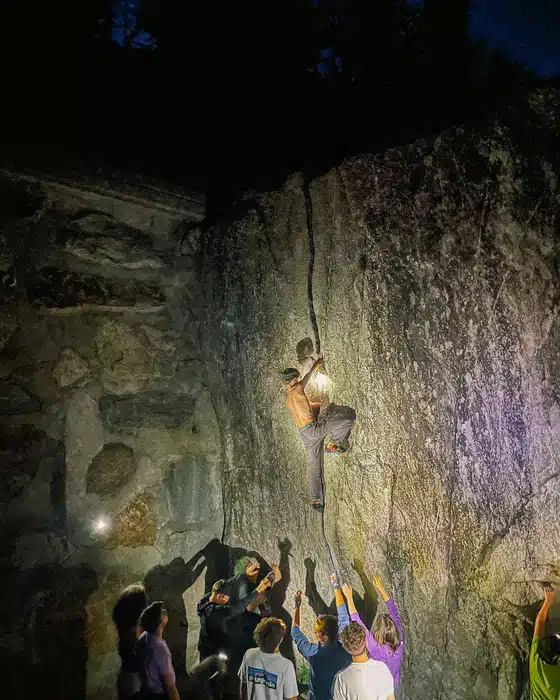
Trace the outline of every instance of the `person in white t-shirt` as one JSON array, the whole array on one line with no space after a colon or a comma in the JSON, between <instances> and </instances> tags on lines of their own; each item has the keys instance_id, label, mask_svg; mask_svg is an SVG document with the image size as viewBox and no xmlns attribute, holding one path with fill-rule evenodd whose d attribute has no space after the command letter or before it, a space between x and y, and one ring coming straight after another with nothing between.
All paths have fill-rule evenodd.
<instances>
[{"instance_id":1,"label":"person in white t-shirt","mask_svg":"<svg viewBox=\"0 0 560 700\"><path fill-rule=\"evenodd\" d=\"M296 700L298 695L298 687L293 663L279 653L279 646L286 632L286 624L279 618L270 617L262 620L257 626L254 633L254 638L259 647L247 650L238 673L240 679L242 700Z\"/></svg>"},{"instance_id":2,"label":"person in white t-shirt","mask_svg":"<svg viewBox=\"0 0 560 700\"><path fill-rule=\"evenodd\" d=\"M352 662L349 667L341 671L335 676L332 693L333 700L395 700L393 677L388 667L383 662L370 659L367 654L365 629L354 620L340 633L340 640L345 650L352 655Z\"/></svg>"}]
</instances>

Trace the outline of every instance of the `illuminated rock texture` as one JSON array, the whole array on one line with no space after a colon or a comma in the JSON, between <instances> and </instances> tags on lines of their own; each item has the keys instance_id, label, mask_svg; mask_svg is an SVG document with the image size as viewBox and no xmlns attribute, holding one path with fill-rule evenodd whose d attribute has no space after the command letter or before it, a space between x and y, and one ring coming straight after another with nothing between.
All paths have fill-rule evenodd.
<instances>
[{"instance_id":1,"label":"illuminated rock texture","mask_svg":"<svg viewBox=\"0 0 560 700\"><path fill-rule=\"evenodd\" d=\"M393 591L408 634L401 698L436 700L515 700L526 696L527 653L542 580L560 582L560 286L558 239L560 228L560 99L544 91L485 129L455 131L380 155L356 157L308 183L296 174L277 192L245 196L227 221L203 227L200 201L118 178L100 183L73 177L5 174L0 184L0 267L3 296L0 305L0 450L3 460L0 494L4 595L1 617L0 649L13 668L21 697L110 700L118 664L111 610L122 587L143 580L151 599L164 599L171 618L166 634L179 673L194 662L197 637L196 602L216 578L230 574L236 557L250 549L265 563L280 562L284 577L269 599L273 612L289 619L295 590L305 590L304 627L311 634L312 610L323 613L333 604L327 577L334 568L357 588L359 607L370 624L378 607L371 579L379 572ZM309 507L305 452L287 415L277 371L289 365L307 369L311 337L307 285L310 233L315 247L313 292L332 401L354 407L358 414L349 455L325 458L326 511L323 519ZM95 528L101 517L110 524L103 532Z\"/></svg>"},{"instance_id":2,"label":"illuminated rock texture","mask_svg":"<svg viewBox=\"0 0 560 700\"><path fill-rule=\"evenodd\" d=\"M363 589L353 563L363 562L369 578L377 571L389 582L404 617L408 643L403 678L404 697L454 700L511 699L521 696L527 672L526 657L542 580L560 581L560 446L559 363L560 103L555 95L539 95L525 111L508 115L509 123L474 134L464 129L378 156L353 158L310 184L315 251L314 298L324 355L332 381L331 400L354 407L358 415L349 456L326 458L326 535L344 576ZM296 588L305 580L304 557L315 558L318 590L329 604L327 577L331 568L319 517L308 508L305 456L296 431L287 418L277 378L278 369L296 364L296 344L313 334L307 311L308 234L302 177L293 176L280 191L245 201L245 217L207 239L205 281L210 311L203 335L219 423L228 440L223 475L226 541L238 545L259 541L263 556L274 558L279 534L292 540L291 576Z\"/></svg>"}]
</instances>

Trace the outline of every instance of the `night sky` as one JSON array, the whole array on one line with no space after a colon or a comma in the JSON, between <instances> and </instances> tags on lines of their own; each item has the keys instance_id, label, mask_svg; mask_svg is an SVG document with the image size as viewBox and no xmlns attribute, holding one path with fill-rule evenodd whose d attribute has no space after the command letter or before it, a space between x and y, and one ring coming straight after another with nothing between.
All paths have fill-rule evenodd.
<instances>
[{"instance_id":1,"label":"night sky","mask_svg":"<svg viewBox=\"0 0 560 700\"><path fill-rule=\"evenodd\" d=\"M560 0L476 0L472 15L471 30L473 37L487 39L491 45L503 49L514 58L528 65L542 75L547 76L560 73Z\"/></svg>"},{"instance_id":2,"label":"night sky","mask_svg":"<svg viewBox=\"0 0 560 700\"><path fill-rule=\"evenodd\" d=\"M541 75L547 77L554 74L560 75L560 0L473 0L471 27L472 36L477 39L485 39L490 46L502 49L515 59L527 64ZM134 7L141 0L117 0L116 6ZM113 34L116 41L122 44L122 29L116 27ZM149 37L143 36L137 41L137 45L146 45Z\"/></svg>"}]
</instances>

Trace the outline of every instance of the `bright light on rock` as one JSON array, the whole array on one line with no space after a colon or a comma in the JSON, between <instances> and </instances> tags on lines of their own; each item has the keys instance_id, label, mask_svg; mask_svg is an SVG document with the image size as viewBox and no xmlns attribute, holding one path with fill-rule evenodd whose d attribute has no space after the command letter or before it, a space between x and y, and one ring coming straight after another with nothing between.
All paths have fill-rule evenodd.
<instances>
[{"instance_id":1,"label":"bright light on rock","mask_svg":"<svg viewBox=\"0 0 560 700\"><path fill-rule=\"evenodd\" d=\"M94 532L99 535L103 534L108 530L109 526L109 522L105 517L100 517L94 522L93 526Z\"/></svg>"},{"instance_id":2,"label":"bright light on rock","mask_svg":"<svg viewBox=\"0 0 560 700\"><path fill-rule=\"evenodd\" d=\"M328 388L330 382L329 377L325 374L318 372L315 378L315 382L318 389L323 390Z\"/></svg>"}]
</instances>

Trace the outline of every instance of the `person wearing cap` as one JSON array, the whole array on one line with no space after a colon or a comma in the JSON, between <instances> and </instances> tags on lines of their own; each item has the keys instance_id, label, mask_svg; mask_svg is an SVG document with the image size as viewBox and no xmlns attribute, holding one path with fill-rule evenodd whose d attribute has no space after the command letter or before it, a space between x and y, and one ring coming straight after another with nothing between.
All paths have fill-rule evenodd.
<instances>
[{"instance_id":1,"label":"person wearing cap","mask_svg":"<svg viewBox=\"0 0 560 700\"><path fill-rule=\"evenodd\" d=\"M308 661L310 669L310 683L309 700L332 700L332 694L331 690L335 675L351 663L351 656L341 645L338 635L350 622L346 607L336 575L332 573L330 580L335 592L338 619L331 615L319 615L315 622L315 633L317 642L311 642L300 628L301 591L296 595L295 606L291 631L292 638L300 654Z\"/></svg>"},{"instance_id":2,"label":"person wearing cap","mask_svg":"<svg viewBox=\"0 0 560 700\"><path fill-rule=\"evenodd\" d=\"M170 651L163 637L163 631L168 621L168 615L162 601L156 601L147 607L140 616L139 625L144 630L136 643L135 651L142 689L142 697L148 699L165 698L169 700L180 700Z\"/></svg>"},{"instance_id":3,"label":"person wearing cap","mask_svg":"<svg viewBox=\"0 0 560 700\"><path fill-rule=\"evenodd\" d=\"M246 651L254 646L254 632L261 619L271 615L270 606L265 598L266 592L260 594L255 601L247 606L236 620L236 630L229 641L230 667L237 669L240 665ZM271 564L271 571L266 574L262 573L260 563L254 556L243 556L235 564L233 577L225 581L222 590L230 595L230 601L241 600L254 591L265 577L269 576L271 580L271 586L281 580L281 574L278 564Z\"/></svg>"},{"instance_id":4,"label":"person wearing cap","mask_svg":"<svg viewBox=\"0 0 560 700\"><path fill-rule=\"evenodd\" d=\"M558 634L546 635L546 628L547 618L555 596L555 590L547 584L544 588L544 602L536 618L529 658L529 676L530 700L558 700L560 696L560 638Z\"/></svg>"},{"instance_id":5,"label":"person wearing cap","mask_svg":"<svg viewBox=\"0 0 560 700\"><path fill-rule=\"evenodd\" d=\"M257 586L241 599L235 599L229 592L233 589L227 586L228 582L222 579L215 582L210 593L204 596L197 606L197 613L200 618L200 631L198 647L201 661L213 655L221 653L227 656L227 673L220 681L215 689L215 697L235 698L237 690L237 671L241 662L239 646L247 637L242 628L246 623L245 615L254 615L258 622L259 616L254 614L264 592L273 584L274 572L270 572Z\"/></svg>"},{"instance_id":6,"label":"person wearing cap","mask_svg":"<svg viewBox=\"0 0 560 700\"><path fill-rule=\"evenodd\" d=\"M301 378L299 370L290 367L281 372L281 377L287 388L286 405L297 427L305 449L310 467L309 482L313 509L322 513L324 509L323 474L324 452L335 455L343 454L349 450L348 440L356 415L354 409L346 406L340 406L330 403L325 410L320 412L316 421L312 409L317 404L312 404L304 391L312 377L325 362L321 355L314 363L305 376Z\"/></svg>"},{"instance_id":7,"label":"person wearing cap","mask_svg":"<svg viewBox=\"0 0 560 700\"><path fill-rule=\"evenodd\" d=\"M254 612L259 603L261 594L273 584L274 571L271 576L266 576L255 588L242 598L236 600L231 596L225 580L221 579L215 582L210 593L205 595L199 602L197 606L197 613L200 618L200 633L198 647L201 660L219 652L223 651L231 655L231 648L238 633L239 623L243 611Z\"/></svg>"}]
</instances>

